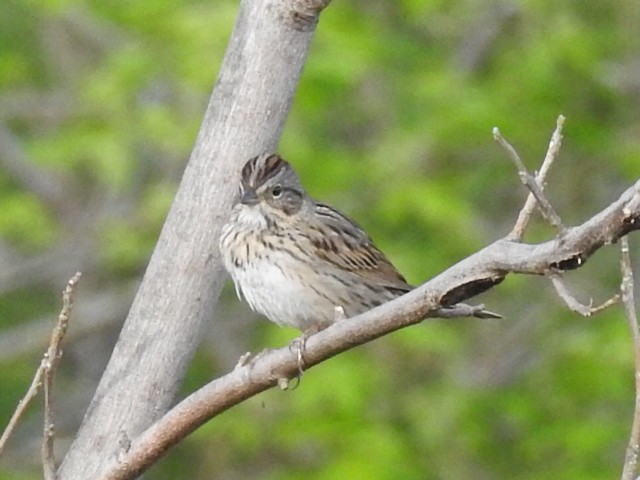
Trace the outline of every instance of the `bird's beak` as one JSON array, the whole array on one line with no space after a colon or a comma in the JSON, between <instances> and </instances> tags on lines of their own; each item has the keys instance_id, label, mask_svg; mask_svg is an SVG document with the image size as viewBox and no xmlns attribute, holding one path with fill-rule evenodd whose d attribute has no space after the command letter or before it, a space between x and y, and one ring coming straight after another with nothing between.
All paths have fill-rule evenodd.
<instances>
[{"instance_id":1,"label":"bird's beak","mask_svg":"<svg viewBox=\"0 0 640 480\"><path fill-rule=\"evenodd\" d=\"M250 206L255 205L259 203L259 200L254 190L249 188L243 191L241 196L241 200L240 200L243 205L247 205Z\"/></svg>"}]
</instances>

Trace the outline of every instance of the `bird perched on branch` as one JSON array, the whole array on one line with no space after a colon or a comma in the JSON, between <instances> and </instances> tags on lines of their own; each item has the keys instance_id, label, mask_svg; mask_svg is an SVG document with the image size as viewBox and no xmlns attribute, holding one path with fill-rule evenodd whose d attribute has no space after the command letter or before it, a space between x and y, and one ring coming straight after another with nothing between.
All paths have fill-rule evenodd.
<instances>
[{"instance_id":1,"label":"bird perched on branch","mask_svg":"<svg viewBox=\"0 0 640 480\"><path fill-rule=\"evenodd\" d=\"M292 327L305 331L322 329L336 321L336 306L349 318L402 295L413 288L357 224L333 208L316 201L307 194L292 166L277 154L262 154L249 160L242 169L240 183L240 201L233 209L230 218L222 230L220 249L224 263L234 282L238 296L244 297L254 311L259 312L278 325ZM477 307L472 314L480 318L498 318L501 316ZM438 312L446 316L447 307Z\"/></svg>"}]
</instances>

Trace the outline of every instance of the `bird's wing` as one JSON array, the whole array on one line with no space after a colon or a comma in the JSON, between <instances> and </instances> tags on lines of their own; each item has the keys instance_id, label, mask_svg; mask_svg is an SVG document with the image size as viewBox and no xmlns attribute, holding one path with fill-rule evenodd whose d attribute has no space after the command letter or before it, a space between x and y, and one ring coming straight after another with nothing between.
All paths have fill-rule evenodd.
<instances>
[{"instance_id":1,"label":"bird's wing","mask_svg":"<svg viewBox=\"0 0 640 480\"><path fill-rule=\"evenodd\" d=\"M323 204L315 203L315 221L311 226L311 232L308 239L315 249L317 256L341 269L351 272L386 288L398 289L400 293L408 291L412 288L381 251L376 247L368 236L358 225L336 210Z\"/></svg>"}]
</instances>

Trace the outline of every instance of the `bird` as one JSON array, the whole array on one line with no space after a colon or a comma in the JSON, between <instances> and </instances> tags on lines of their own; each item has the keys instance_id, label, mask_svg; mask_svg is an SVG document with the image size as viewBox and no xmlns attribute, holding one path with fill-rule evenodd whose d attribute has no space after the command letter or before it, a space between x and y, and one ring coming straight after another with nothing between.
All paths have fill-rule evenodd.
<instances>
[{"instance_id":1,"label":"bird","mask_svg":"<svg viewBox=\"0 0 640 480\"><path fill-rule=\"evenodd\" d=\"M414 288L393 265L360 226L336 209L315 200L307 194L291 164L276 153L265 153L249 159L241 170L239 186L239 198L221 232L219 247L224 266L233 280L238 297L245 299L251 308L279 326L292 327L305 332L322 330L337 321L360 314L406 293ZM472 315L481 318L501 318L498 314L473 306ZM442 307L442 316L446 316L446 307Z\"/></svg>"}]
</instances>

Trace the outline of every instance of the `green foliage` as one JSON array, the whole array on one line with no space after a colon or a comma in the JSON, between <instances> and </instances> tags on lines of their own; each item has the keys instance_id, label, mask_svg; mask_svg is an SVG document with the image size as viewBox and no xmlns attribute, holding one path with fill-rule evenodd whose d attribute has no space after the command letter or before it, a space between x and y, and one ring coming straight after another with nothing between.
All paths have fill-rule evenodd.
<instances>
[{"instance_id":1,"label":"green foliage","mask_svg":"<svg viewBox=\"0 0 640 480\"><path fill-rule=\"evenodd\" d=\"M419 283L509 231L526 194L505 154L492 142L491 129L498 125L532 170L539 167L558 113L567 115L564 147L547 183L550 197L567 223L580 222L611 201L638 176L640 156L637 59L640 12L633 2L523 0L506 2L417 0L383 1L346 0L332 3L323 14L279 151L294 163L310 193L356 219L413 283ZM507 317L500 321L430 321L342 355L306 373L297 390L271 391L228 411L197 431L148 474L148 479L193 478L337 479L611 478L620 472L631 422L634 389L631 341L619 308L590 320L569 313L544 280L512 276L480 301ZM0 10L0 128L8 128L32 165L63 180L69 188L66 210L30 190L0 162L0 245L27 258L76 240L90 242L89 284L100 291L136 279L144 269L193 144L237 11L237 2L6 0ZM296 332L246 320L250 312L229 294L213 327L214 338L195 359L183 393L230 369L245 350L285 345ZM46 313L53 319L65 277L38 276L30 285L0 290L0 329L8 331ZM579 298L603 300L618 288L617 256L603 252L569 278ZM0 358L0 424L4 422L27 387L41 351L14 359ZM40 476L12 463L9 469L0 464L0 479L21 480ZM544 241L554 233L536 219L526 240ZM32 443L16 439L12 454L32 456ZM84 366L72 344L64 360L80 371ZM109 343L113 332L92 331ZM244 325L238 332L228 324Z\"/></svg>"},{"instance_id":2,"label":"green foliage","mask_svg":"<svg viewBox=\"0 0 640 480\"><path fill-rule=\"evenodd\" d=\"M41 204L35 196L26 191L7 191L0 199L0 209L2 213L0 217L0 235L10 241L14 242L18 248L26 252L41 248L56 240L56 226L46 211L45 206Z\"/></svg>"}]
</instances>

